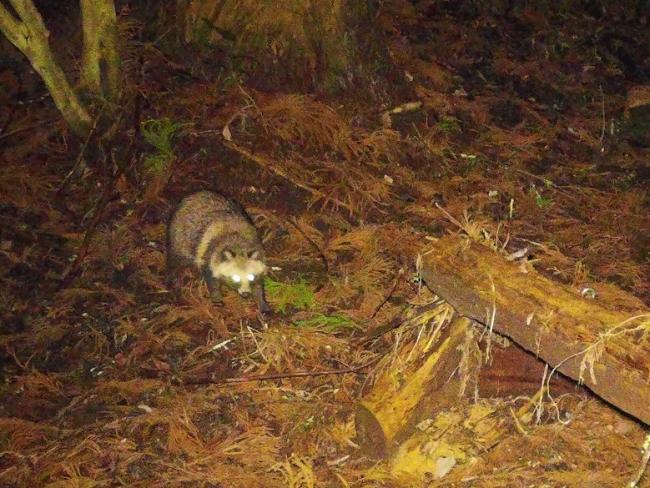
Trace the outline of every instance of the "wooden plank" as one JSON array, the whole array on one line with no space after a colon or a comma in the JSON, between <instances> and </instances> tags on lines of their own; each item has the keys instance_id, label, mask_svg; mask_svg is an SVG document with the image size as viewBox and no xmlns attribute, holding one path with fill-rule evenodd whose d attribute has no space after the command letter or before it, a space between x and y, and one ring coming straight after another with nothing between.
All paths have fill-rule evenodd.
<instances>
[{"instance_id":1,"label":"wooden plank","mask_svg":"<svg viewBox=\"0 0 650 488\"><path fill-rule=\"evenodd\" d=\"M508 261L502 256L487 247L456 236L447 236L435 243L423 257L422 278L430 289L449 303L460 313L483 324L489 323L491 314L495 313L494 330L508 337L574 380L581 381L598 396L650 426L650 313L639 301L628 295L627 299L615 303L582 297L577 290L549 279L534 270L524 271L520 265ZM607 333L615 335L602 340ZM622 332L635 328L636 332ZM636 304L630 310L629 303Z\"/></svg>"}]
</instances>

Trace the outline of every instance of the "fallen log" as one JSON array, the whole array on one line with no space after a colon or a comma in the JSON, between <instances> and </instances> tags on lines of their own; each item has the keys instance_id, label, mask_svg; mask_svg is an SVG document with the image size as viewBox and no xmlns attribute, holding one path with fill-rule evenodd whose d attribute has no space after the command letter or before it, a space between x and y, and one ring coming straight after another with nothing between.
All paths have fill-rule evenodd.
<instances>
[{"instance_id":1,"label":"fallen log","mask_svg":"<svg viewBox=\"0 0 650 488\"><path fill-rule=\"evenodd\" d=\"M547 364L541 360L511 341L506 345L490 343L489 361L480 366L476 391L467 391L468 395L475 393L478 398L513 398L523 396L531 397L539 393ZM558 397L568 393L583 393L583 388L570 379L563 375L553 375L546 384L548 390ZM484 337L480 344L485 355L488 340Z\"/></svg>"},{"instance_id":2,"label":"fallen log","mask_svg":"<svg viewBox=\"0 0 650 488\"><path fill-rule=\"evenodd\" d=\"M650 311L644 309L641 302L628 295L624 301L609 301L601 298L589 299L570 287L553 281L532 270L511 262L487 247L460 237L448 236L439 240L423 257L421 275L428 288L452 305L458 313L491 327L497 332L506 336L562 373L585 385L598 396L650 426Z\"/></svg>"},{"instance_id":3,"label":"fallen log","mask_svg":"<svg viewBox=\"0 0 650 488\"><path fill-rule=\"evenodd\" d=\"M417 344L405 344L395 355L399 365L393 365L388 362L384 364L371 389L357 405L355 422L358 442L366 454L376 458L385 457L393 452L401 442L410 436L416 423L424 416L429 417L432 410L439 410L458 400L462 383L455 378L463 358L463 344L474 341L471 334L471 321L463 317L458 317L449 324L446 323L428 339L423 339Z\"/></svg>"}]
</instances>

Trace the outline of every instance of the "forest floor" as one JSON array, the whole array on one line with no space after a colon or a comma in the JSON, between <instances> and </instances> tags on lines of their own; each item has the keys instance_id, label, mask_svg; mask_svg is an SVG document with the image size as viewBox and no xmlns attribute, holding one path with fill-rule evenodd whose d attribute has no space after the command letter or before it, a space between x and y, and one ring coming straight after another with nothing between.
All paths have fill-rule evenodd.
<instances>
[{"instance_id":1,"label":"forest floor","mask_svg":"<svg viewBox=\"0 0 650 488\"><path fill-rule=\"evenodd\" d=\"M416 261L436 239L450 232L490 241L512 253L525 248L539 271L571 287L590 282L609 282L650 306L650 134L638 130L624 115L650 85L649 29L639 19L564 11L545 16L532 10L514 11L502 18L453 8L413 11L408 2L387 2L379 18L389 42L392 65L381 78L335 95L307 95L197 74L181 57L158 47L147 50L132 85L141 98L139 130L146 144L144 153L132 164L72 143L49 98L18 106L22 74L0 66L0 81L6 88L0 111L0 379L0 486L214 486L231 487L394 486L623 486L639 468L644 427L577 387L560 396L561 415L546 414L523 429L510 413L533 395L542 377L524 377L526 397L471 398L444 414L450 423L465 426L455 433L453 469L437 480L389 461L371 460L360 451L355 438L355 405L372 380L373 367L348 371L389 354L397 342L414 342L423 330L394 328L372 336L409 308L435 299L418 280ZM226 192L241 202L257 224L273 267L266 290L274 312L264 327L252 302L228 293L222 306L211 303L204 283L190 272L178 277L182 290L174 295L164 286L165 224L172 206L188 193L206 187ZM479 412L504 421L500 439L488 447L480 443L472 418ZM520 375L520 365L514 363L501 381L509 393L507 377ZM290 374L340 369L339 375ZM259 380L260 375L289 376Z\"/></svg>"}]
</instances>

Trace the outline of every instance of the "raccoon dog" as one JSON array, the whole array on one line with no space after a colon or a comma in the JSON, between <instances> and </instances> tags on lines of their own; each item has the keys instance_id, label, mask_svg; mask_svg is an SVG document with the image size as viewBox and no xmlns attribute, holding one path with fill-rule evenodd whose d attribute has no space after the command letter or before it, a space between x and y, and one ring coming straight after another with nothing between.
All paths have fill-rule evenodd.
<instances>
[{"instance_id":1,"label":"raccoon dog","mask_svg":"<svg viewBox=\"0 0 650 488\"><path fill-rule=\"evenodd\" d=\"M183 267L192 266L201 272L215 301L221 301L220 285L224 284L235 289L244 297L255 294L260 312L268 313L270 309L264 297L263 278L267 269L264 263L264 251L256 230L250 218L238 204L218 193L206 191L201 191L185 197L173 212L167 230L167 270L168 284L172 283L176 273Z\"/></svg>"}]
</instances>

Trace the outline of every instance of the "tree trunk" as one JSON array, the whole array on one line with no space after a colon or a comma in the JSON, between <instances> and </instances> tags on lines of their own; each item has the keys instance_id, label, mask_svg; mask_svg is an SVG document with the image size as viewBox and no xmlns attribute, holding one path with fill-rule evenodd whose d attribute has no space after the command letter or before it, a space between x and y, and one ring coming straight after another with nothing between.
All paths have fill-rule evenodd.
<instances>
[{"instance_id":1,"label":"tree trunk","mask_svg":"<svg viewBox=\"0 0 650 488\"><path fill-rule=\"evenodd\" d=\"M83 36L83 44L81 77L82 85L91 92L102 96L110 101L116 101L119 94L119 86L120 60L117 43L117 24L115 8L113 0L81 0L81 5Z\"/></svg>"},{"instance_id":2,"label":"tree trunk","mask_svg":"<svg viewBox=\"0 0 650 488\"><path fill-rule=\"evenodd\" d=\"M68 124L76 134L82 137L87 135L91 126L91 117L80 102L76 94L68 82L64 73L55 60L49 45L49 32L46 28L40 15L30 0L9 0L21 20L17 19L0 3L0 30L28 59L35 70L42 78L50 93L55 104Z\"/></svg>"},{"instance_id":3,"label":"tree trunk","mask_svg":"<svg viewBox=\"0 0 650 488\"><path fill-rule=\"evenodd\" d=\"M280 2L268 0L176 0L179 36L184 42L197 44L203 48L213 46L216 61L229 70L258 79L260 83L282 84L298 90L321 88L328 90L340 89L348 83L348 78L368 62L366 44L377 45L376 52L380 52L379 30L371 36L366 32L356 32L360 23L370 27L376 3L366 0L333 0L323 1L287 0Z\"/></svg>"}]
</instances>

